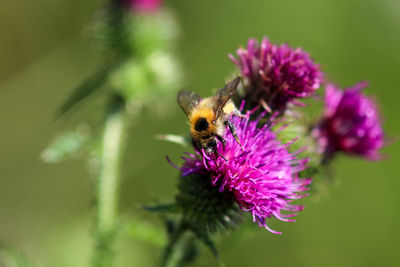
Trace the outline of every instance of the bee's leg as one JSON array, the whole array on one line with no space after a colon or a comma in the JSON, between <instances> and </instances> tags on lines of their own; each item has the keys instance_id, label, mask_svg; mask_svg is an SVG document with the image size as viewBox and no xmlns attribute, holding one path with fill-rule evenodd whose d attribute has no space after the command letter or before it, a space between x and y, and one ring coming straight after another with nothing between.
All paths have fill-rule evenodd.
<instances>
[{"instance_id":1,"label":"bee's leg","mask_svg":"<svg viewBox=\"0 0 400 267\"><path fill-rule=\"evenodd\" d=\"M226 143L227 142L223 139L224 138L218 135L216 135L216 138L221 142L224 147Z\"/></svg>"},{"instance_id":2,"label":"bee's leg","mask_svg":"<svg viewBox=\"0 0 400 267\"><path fill-rule=\"evenodd\" d=\"M244 150L242 146L236 133L236 131L234 125L228 120L223 123L228 126L230 131L232 134L235 140L240 146L242 150Z\"/></svg>"},{"instance_id":3,"label":"bee's leg","mask_svg":"<svg viewBox=\"0 0 400 267\"><path fill-rule=\"evenodd\" d=\"M242 118L246 118L246 116L241 113L239 109L235 108L233 111L233 113L234 115L239 117Z\"/></svg>"},{"instance_id":4,"label":"bee's leg","mask_svg":"<svg viewBox=\"0 0 400 267\"><path fill-rule=\"evenodd\" d=\"M197 142L192 138L192 144L194 148L200 152L201 152L201 147L199 143Z\"/></svg>"},{"instance_id":5,"label":"bee's leg","mask_svg":"<svg viewBox=\"0 0 400 267\"><path fill-rule=\"evenodd\" d=\"M222 158L223 160L228 161L228 160L217 151L215 149L214 153Z\"/></svg>"}]
</instances>

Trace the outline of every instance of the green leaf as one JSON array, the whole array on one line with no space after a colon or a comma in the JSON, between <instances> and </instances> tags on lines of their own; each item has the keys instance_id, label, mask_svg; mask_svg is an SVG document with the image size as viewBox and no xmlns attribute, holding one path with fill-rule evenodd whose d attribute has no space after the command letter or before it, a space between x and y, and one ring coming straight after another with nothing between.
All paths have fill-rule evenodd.
<instances>
[{"instance_id":1,"label":"green leaf","mask_svg":"<svg viewBox=\"0 0 400 267\"><path fill-rule=\"evenodd\" d=\"M67 158L75 155L79 153L84 145L87 143L90 137L90 131L88 125L80 125L74 131L70 131L62 134L55 138L41 154L41 158L44 162L49 163L56 163L61 161Z\"/></svg>"},{"instance_id":2,"label":"green leaf","mask_svg":"<svg viewBox=\"0 0 400 267\"><path fill-rule=\"evenodd\" d=\"M141 206L141 208L147 211L154 212L169 212L173 213L177 211L178 209L178 207L174 204L161 204L163 205L149 206Z\"/></svg>"}]
</instances>

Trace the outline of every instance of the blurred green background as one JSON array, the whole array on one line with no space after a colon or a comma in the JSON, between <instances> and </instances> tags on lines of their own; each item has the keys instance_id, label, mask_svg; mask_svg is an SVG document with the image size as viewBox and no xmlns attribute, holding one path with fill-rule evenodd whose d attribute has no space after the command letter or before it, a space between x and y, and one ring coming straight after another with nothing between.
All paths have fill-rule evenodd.
<instances>
[{"instance_id":1,"label":"blurred green background","mask_svg":"<svg viewBox=\"0 0 400 267\"><path fill-rule=\"evenodd\" d=\"M40 153L55 134L84 119L90 119L101 114L101 98L81 106L75 113L54 122L55 111L71 90L96 68L101 58L91 48L85 34L94 10L100 4L96 1L60 0L2 1L0 5L0 121L3 129L0 135L0 239L19 249L37 266L77 267L87 266L90 258L93 205L92 177L87 172L86 158L82 156L59 164L48 165L40 161ZM240 0L202 1L170 0L165 4L173 9L182 25L183 33L177 49L185 69L186 87L207 96L213 88L220 87L235 67L225 55L246 43L247 38L268 35L273 42L287 42L293 46L300 46L310 52L330 78L343 86L350 86L361 80L369 80L371 85L365 92L375 97L380 105L388 138L396 139L400 131L399 115L400 111L398 81L400 66L400 0L316 0L300 1ZM396 141L384 150L388 157L385 161L371 163L353 158L339 157L335 170L336 184L329 189L329 193L321 197L312 196L301 201L307 206L294 223L274 222L271 227L284 233L280 236L255 227L248 235L228 235L218 239L217 245L223 262L228 266L392 266L398 265L400 231L400 195L397 190L400 186L399 172L400 144ZM158 216L140 211L138 204L172 200L175 190L177 172L164 160L167 153L176 163L183 149L175 145L155 140L154 135L161 133L184 133L187 129L184 114L176 107L162 120L145 111L131 128L124 161L120 211L124 214L134 213L142 219L158 224ZM116 245L117 257L115 266L155 266L161 248L127 237L120 237ZM196 266L218 266L209 251L204 249Z\"/></svg>"}]
</instances>

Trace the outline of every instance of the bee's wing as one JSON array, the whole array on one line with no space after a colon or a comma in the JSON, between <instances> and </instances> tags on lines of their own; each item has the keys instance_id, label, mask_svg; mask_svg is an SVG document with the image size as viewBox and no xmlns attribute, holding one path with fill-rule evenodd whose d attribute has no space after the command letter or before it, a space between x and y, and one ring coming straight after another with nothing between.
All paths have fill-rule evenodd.
<instances>
[{"instance_id":1,"label":"bee's wing","mask_svg":"<svg viewBox=\"0 0 400 267\"><path fill-rule=\"evenodd\" d=\"M217 118L220 116L223 111L223 109L226 104L233 95L235 92L239 84L241 79L240 77L236 77L235 79L229 82L222 88L218 90L214 96L215 100L214 112L215 112Z\"/></svg>"},{"instance_id":2,"label":"bee's wing","mask_svg":"<svg viewBox=\"0 0 400 267\"><path fill-rule=\"evenodd\" d=\"M201 100L201 97L196 93L190 91L182 90L180 92L179 90L177 97L177 101L180 106L182 109L186 114L187 115L189 115L193 108L198 105Z\"/></svg>"}]
</instances>

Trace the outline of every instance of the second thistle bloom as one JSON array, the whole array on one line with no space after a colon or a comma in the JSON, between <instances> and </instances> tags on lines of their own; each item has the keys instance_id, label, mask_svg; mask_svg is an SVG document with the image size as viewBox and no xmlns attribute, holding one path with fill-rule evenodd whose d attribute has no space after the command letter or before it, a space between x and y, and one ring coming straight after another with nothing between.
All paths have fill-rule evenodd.
<instances>
[{"instance_id":1,"label":"second thistle bloom","mask_svg":"<svg viewBox=\"0 0 400 267\"><path fill-rule=\"evenodd\" d=\"M368 84L364 82L342 91L334 85L330 84L326 87L325 104L325 108L323 117L319 124L313 131L314 138L317 138L319 148L326 158L333 156L336 152L340 151L365 157L371 159L379 159L379 150L384 146L384 134L379 117L378 109L374 101L363 94L362 91Z\"/></svg>"},{"instance_id":2,"label":"second thistle bloom","mask_svg":"<svg viewBox=\"0 0 400 267\"><path fill-rule=\"evenodd\" d=\"M155 11L159 10L162 5L162 0L117 0L117 2L119 2L123 4L127 7L132 9L134 12L145 13L155 12Z\"/></svg>"},{"instance_id":3,"label":"second thistle bloom","mask_svg":"<svg viewBox=\"0 0 400 267\"><path fill-rule=\"evenodd\" d=\"M298 178L297 173L305 168L306 159L299 159L287 150L290 144L283 144L276 139L275 135L266 124L261 129L257 127L260 121L249 121L249 114L244 118L239 118L235 116L231 119L244 150L240 146L229 131L225 131L224 138L226 142L224 147L220 142L217 146L217 152L223 156L198 152L194 155L190 154L184 158L184 163L181 169L183 179L190 179L184 177L195 174L210 179L209 183L218 188L221 194L229 192L242 210L250 212L254 222L274 233L280 233L270 229L267 224L266 219L273 217L283 221L294 221L287 218L294 216L296 212L302 210L303 206L290 204L294 200L303 197L311 180Z\"/></svg>"},{"instance_id":4,"label":"second thistle bloom","mask_svg":"<svg viewBox=\"0 0 400 267\"><path fill-rule=\"evenodd\" d=\"M233 55L229 55L233 62L236 64L245 80L245 98L247 103L251 106L260 105L269 110L282 111L289 102L293 102L297 98L304 98L309 96L315 92L320 86L322 78L322 73L319 69L319 65L314 63L308 54L300 48L292 48L285 44L279 46L272 43L265 37L260 44L254 39L249 40L246 48L239 48L237 51L237 59Z\"/></svg>"}]
</instances>

